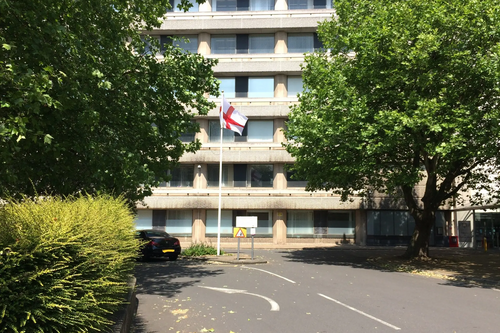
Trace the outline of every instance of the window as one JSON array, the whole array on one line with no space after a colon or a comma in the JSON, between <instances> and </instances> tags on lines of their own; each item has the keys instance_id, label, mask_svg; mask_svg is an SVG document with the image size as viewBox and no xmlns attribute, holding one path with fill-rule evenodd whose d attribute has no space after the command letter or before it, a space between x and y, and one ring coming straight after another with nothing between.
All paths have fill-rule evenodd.
<instances>
[{"instance_id":1,"label":"window","mask_svg":"<svg viewBox=\"0 0 500 333\"><path fill-rule=\"evenodd\" d=\"M288 9L291 10L304 9L308 9L309 3L308 5L309 1L307 0L288 0Z\"/></svg>"},{"instance_id":2,"label":"window","mask_svg":"<svg viewBox=\"0 0 500 333\"><path fill-rule=\"evenodd\" d=\"M328 211L328 234L339 235L350 235L354 234L355 228L354 223L351 218L351 212L344 212Z\"/></svg>"},{"instance_id":3,"label":"window","mask_svg":"<svg viewBox=\"0 0 500 333\"><path fill-rule=\"evenodd\" d=\"M274 124L273 120L248 120L241 136L239 134L227 129L223 129L223 142L274 142ZM220 142L220 120L211 120L209 123L209 142Z\"/></svg>"},{"instance_id":4,"label":"window","mask_svg":"<svg viewBox=\"0 0 500 333\"><path fill-rule=\"evenodd\" d=\"M314 224L312 211L287 211L287 236L292 237L309 235L309 236L314 234Z\"/></svg>"},{"instance_id":5,"label":"window","mask_svg":"<svg viewBox=\"0 0 500 333\"><path fill-rule=\"evenodd\" d=\"M274 136L274 125L272 120L253 120L247 122L248 131L247 134L248 135L247 140L249 142L273 142Z\"/></svg>"},{"instance_id":6,"label":"window","mask_svg":"<svg viewBox=\"0 0 500 333\"><path fill-rule=\"evenodd\" d=\"M273 165L249 165L250 175L250 183L251 187L273 187L273 177L274 179Z\"/></svg>"},{"instance_id":7,"label":"window","mask_svg":"<svg viewBox=\"0 0 500 333\"><path fill-rule=\"evenodd\" d=\"M224 92L224 96L227 98L235 98L236 96L235 92L236 90L236 82L234 77L230 78L219 78L220 84L220 90Z\"/></svg>"},{"instance_id":8,"label":"window","mask_svg":"<svg viewBox=\"0 0 500 333\"><path fill-rule=\"evenodd\" d=\"M380 215L380 234L383 235L394 235L394 212L390 211L382 211Z\"/></svg>"},{"instance_id":9,"label":"window","mask_svg":"<svg viewBox=\"0 0 500 333\"><path fill-rule=\"evenodd\" d=\"M407 211L369 211L367 215L367 235L380 236L410 236L414 230L415 224L413 217Z\"/></svg>"},{"instance_id":10,"label":"window","mask_svg":"<svg viewBox=\"0 0 500 333\"><path fill-rule=\"evenodd\" d=\"M181 2L181 0L169 0L170 4L172 8L167 10L167 12L185 12L177 7ZM199 4L195 1L190 1L190 2L193 6L190 8L189 8L188 12L198 12L199 10Z\"/></svg>"},{"instance_id":11,"label":"window","mask_svg":"<svg viewBox=\"0 0 500 333\"><path fill-rule=\"evenodd\" d=\"M167 232L173 235L190 235L192 232L192 210L167 210L166 219L166 232Z\"/></svg>"},{"instance_id":12,"label":"window","mask_svg":"<svg viewBox=\"0 0 500 333\"><path fill-rule=\"evenodd\" d=\"M274 34L238 34L236 35L211 35L211 54L243 54L274 53Z\"/></svg>"},{"instance_id":13,"label":"window","mask_svg":"<svg viewBox=\"0 0 500 333\"><path fill-rule=\"evenodd\" d=\"M209 123L209 142L220 142L220 129L221 125L219 120L211 120ZM235 142L234 138L238 134L231 130L227 129L223 129L223 142Z\"/></svg>"},{"instance_id":14,"label":"window","mask_svg":"<svg viewBox=\"0 0 500 333\"><path fill-rule=\"evenodd\" d=\"M151 229L152 227L152 210L137 210L137 214L135 218L135 225L136 229Z\"/></svg>"},{"instance_id":15,"label":"window","mask_svg":"<svg viewBox=\"0 0 500 333\"><path fill-rule=\"evenodd\" d=\"M235 54L236 52L236 35L214 35L212 36L211 37L211 53L214 54Z\"/></svg>"},{"instance_id":16,"label":"window","mask_svg":"<svg viewBox=\"0 0 500 333\"><path fill-rule=\"evenodd\" d=\"M303 81L301 76L288 76L287 81L288 98L289 97L295 97L303 91Z\"/></svg>"},{"instance_id":17,"label":"window","mask_svg":"<svg viewBox=\"0 0 500 333\"><path fill-rule=\"evenodd\" d=\"M275 6L275 1L273 0L250 0L250 11L261 11L274 10Z\"/></svg>"},{"instance_id":18,"label":"window","mask_svg":"<svg viewBox=\"0 0 500 333\"><path fill-rule=\"evenodd\" d=\"M274 77L248 77L248 96L246 97L253 98L264 98L268 97L270 98L274 97Z\"/></svg>"},{"instance_id":19,"label":"window","mask_svg":"<svg viewBox=\"0 0 500 333\"><path fill-rule=\"evenodd\" d=\"M182 49L187 52L194 53L198 52L198 35L175 36L165 35L160 35L161 50L163 51L166 49L165 45L173 45L178 47Z\"/></svg>"},{"instance_id":20,"label":"window","mask_svg":"<svg viewBox=\"0 0 500 333\"><path fill-rule=\"evenodd\" d=\"M155 40L157 40L157 37L145 35L140 36L141 40L144 44L144 49L139 53L144 54L152 54L152 50Z\"/></svg>"},{"instance_id":21,"label":"window","mask_svg":"<svg viewBox=\"0 0 500 333\"><path fill-rule=\"evenodd\" d=\"M252 54L267 53L274 53L274 48L275 40L274 35L270 34L263 34L261 35L249 35L248 48L248 53Z\"/></svg>"},{"instance_id":22,"label":"window","mask_svg":"<svg viewBox=\"0 0 500 333\"><path fill-rule=\"evenodd\" d=\"M246 164L234 164L233 167L233 171L234 187L247 187L247 169L248 169Z\"/></svg>"},{"instance_id":23,"label":"window","mask_svg":"<svg viewBox=\"0 0 500 333\"><path fill-rule=\"evenodd\" d=\"M322 48L322 43L318 38L316 33L289 33L287 37L287 41L288 53L298 53L313 52L314 50L318 50Z\"/></svg>"},{"instance_id":24,"label":"window","mask_svg":"<svg viewBox=\"0 0 500 333\"><path fill-rule=\"evenodd\" d=\"M238 9L238 0L216 0L212 2L212 4L214 9L212 10L217 11L237 11ZM242 9L240 10L244 10L243 7L244 9L245 2L248 4L248 1L243 1L240 0L239 2ZM248 5L247 4L247 8L246 10L248 10Z\"/></svg>"},{"instance_id":25,"label":"window","mask_svg":"<svg viewBox=\"0 0 500 333\"><path fill-rule=\"evenodd\" d=\"M220 231L221 235L231 235L232 237L233 231L233 214L231 210L221 210L221 227ZM206 235L218 235L218 210L207 210L206 215Z\"/></svg>"},{"instance_id":26,"label":"window","mask_svg":"<svg viewBox=\"0 0 500 333\"><path fill-rule=\"evenodd\" d=\"M187 143L194 142L195 138L195 133L193 132L186 132L188 133L183 133L179 138L183 143Z\"/></svg>"},{"instance_id":27,"label":"window","mask_svg":"<svg viewBox=\"0 0 500 333\"><path fill-rule=\"evenodd\" d=\"M332 1L330 0L288 0L288 9L292 10L305 9L328 9L332 8Z\"/></svg>"},{"instance_id":28,"label":"window","mask_svg":"<svg viewBox=\"0 0 500 333\"><path fill-rule=\"evenodd\" d=\"M194 142L195 140L195 134L197 134L193 131L189 131L191 132L186 132L181 134L179 138L179 140L185 143ZM196 125L195 124L191 124L194 125ZM194 123L194 121L192 122Z\"/></svg>"},{"instance_id":29,"label":"window","mask_svg":"<svg viewBox=\"0 0 500 333\"><path fill-rule=\"evenodd\" d=\"M180 167L173 169L166 173L172 177L168 183L164 182L160 183L158 187L192 187L194 178L194 165L181 165Z\"/></svg>"},{"instance_id":30,"label":"window","mask_svg":"<svg viewBox=\"0 0 500 333\"><path fill-rule=\"evenodd\" d=\"M274 97L274 77L229 77L225 78L217 78L220 82L220 91L224 91L224 96L227 98L270 98ZM219 96L211 96L213 99Z\"/></svg>"},{"instance_id":31,"label":"window","mask_svg":"<svg viewBox=\"0 0 500 333\"><path fill-rule=\"evenodd\" d=\"M228 187L232 186L237 187L273 187L273 177L274 179L273 165L257 165L236 164L232 165L223 165L223 181L222 186ZM219 185L218 181L219 177L219 164L208 164L207 181L207 186L212 187L218 187Z\"/></svg>"},{"instance_id":32,"label":"window","mask_svg":"<svg viewBox=\"0 0 500 333\"><path fill-rule=\"evenodd\" d=\"M236 82L234 77L224 77L222 78L217 78L219 82L219 94L218 96L210 95L211 98L217 98L221 96L221 92L224 91L224 96L227 98L235 98L236 94L235 93L235 88Z\"/></svg>"},{"instance_id":33,"label":"window","mask_svg":"<svg viewBox=\"0 0 500 333\"><path fill-rule=\"evenodd\" d=\"M270 10L274 10L274 0L215 0L212 2L213 6L213 11L255 11Z\"/></svg>"},{"instance_id":34,"label":"window","mask_svg":"<svg viewBox=\"0 0 500 333\"><path fill-rule=\"evenodd\" d=\"M248 216L257 216L258 222L258 224L256 230L256 235L263 236L272 236L272 222L271 218L272 216L272 212L268 211L247 211L246 214Z\"/></svg>"},{"instance_id":35,"label":"window","mask_svg":"<svg viewBox=\"0 0 500 333\"><path fill-rule=\"evenodd\" d=\"M207 176L207 187L218 187L219 185L219 164L210 164L208 165ZM229 183L228 179L229 169L229 165L224 165L223 163L222 168L222 187L227 187L231 186Z\"/></svg>"},{"instance_id":36,"label":"window","mask_svg":"<svg viewBox=\"0 0 500 333\"><path fill-rule=\"evenodd\" d=\"M286 173L287 187L304 187L304 189L307 185L307 180L301 179L296 179L296 177L295 176L294 178L295 172L290 170L286 170Z\"/></svg>"}]
</instances>

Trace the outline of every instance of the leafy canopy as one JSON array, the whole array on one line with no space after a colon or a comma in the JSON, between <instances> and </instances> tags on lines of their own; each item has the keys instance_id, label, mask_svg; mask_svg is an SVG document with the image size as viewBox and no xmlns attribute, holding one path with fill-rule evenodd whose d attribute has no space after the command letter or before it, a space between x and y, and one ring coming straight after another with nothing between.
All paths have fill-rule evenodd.
<instances>
[{"instance_id":1,"label":"leafy canopy","mask_svg":"<svg viewBox=\"0 0 500 333\"><path fill-rule=\"evenodd\" d=\"M160 25L167 8L171 7L168 0L96 0L74 1L37 0L29 1L5 0L0 2L0 176L0 196L17 194L50 193L64 195L81 192L94 193L124 193L130 199L134 200L150 193L150 188L167 177L165 171L173 167L185 151L194 151L200 147L199 142L184 144L178 139L181 134L198 131L198 125L192 121L193 115L205 115L214 105L205 98L204 93L217 94L217 84L212 72L213 60L208 60L197 54L188 54L170 45L165 45L161 52L163 61L158 61L159 43L141 41L140 31L148 31ZM190 6L189 1L183 1L183 7Z\"/></svg>"},{"instance_id":2,"label":"leafy canopy","mask_svg":"<svg viewBox=\"0 0 500 333\"><path fill-rule=\"evenodd\" d=\"M308 190L332 190L342 194L345 200L349 195L366 193L370 189L390 194L402 193L413 217L418 209L435 210L447 200L457 196L460 191L474 191L474 199L480 201L496 199L495 187L498 183L499 159L498 138L500 134L499 93L500 71L500 2L492 0L416 0L394 1L370 0L339 0L335 2L336 17L319 25L318 33L329 52L307 55L303 76L305 89L299 99L301 103L292 109L288 124L286 149L296 158L295 169L299 177L308 179ZM415 185L425 180L425 192L419 203L415 194Z\"/></svg>"}]
</instances>

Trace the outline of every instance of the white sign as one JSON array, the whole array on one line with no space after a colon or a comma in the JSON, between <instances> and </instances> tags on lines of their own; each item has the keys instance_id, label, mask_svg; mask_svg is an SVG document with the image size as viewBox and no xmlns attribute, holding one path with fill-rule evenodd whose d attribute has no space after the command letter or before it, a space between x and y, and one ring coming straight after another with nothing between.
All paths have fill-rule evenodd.
<instances>
[{"instance_id":1,"label":"white sign","mask_svg":"<svg viewBox=\"0 0 500 333\"><path fill-rule=\"evenodd\" d=\"M237 216L236 219L236 227L239 228L257 228L258 219L257 216Z\"/></svg>"},{"instance_id":2,"label":"white sign","mask_svg":"<svg viewBox=\"0 0 500 333\"><path fill-rule=\"evenodd\" d=\"M256 233L256 228L252 228L249 230L251 230L250 234L251 232L251 235L255 235Z\"/></svg>"}]
</instances>

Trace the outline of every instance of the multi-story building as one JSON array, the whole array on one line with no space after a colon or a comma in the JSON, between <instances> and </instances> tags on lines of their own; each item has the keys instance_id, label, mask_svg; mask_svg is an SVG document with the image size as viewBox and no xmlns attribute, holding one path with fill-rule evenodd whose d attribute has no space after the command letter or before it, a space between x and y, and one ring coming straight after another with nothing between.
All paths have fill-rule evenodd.
<instances>
[{"instance_id":1,"label":"multi-story building","mask_svg":"<svg viewBox=\"0 0 500 333\"><path fill-rule=\"evenodd\" d=\"M173 0L173 8L160 28L146 33L166 43L173 36L186 36L190 42L178 41L179 45L187 50L220 59L214 69L215 75L221 82L221 89L234 107L249 118L242 136L224 129L223 142L222 206L221 230L222 244L232 240L236 216L258 216L256 241L277 244L300 242L332 243L346 241L354 241L359 244L395 244L407 242L413 230L413 220L407 213L404 204L397 205L381 197L369 203L358 198L343 203L338 196L325 192L305 192L305 182L292 178L286 166L295 162L281 145L285 139L283 134L290 105L297 103L297 93L302 91L301 65L304 60L304 53L311 52L322 46L316 35L318 22L333 17L332 0L209 0L201 5L195 4L189 12L181 12L176 8L178 0ZM172 180L155 189L154 194L145 199L145 205L138 207L137 227L165 228L170 233L193 242L215 241L218 229L220 124L217 107L206 116L197 117L202 132L184 136L185 140L199 139L203 145L199 152L182 156L180 169L171 170ZM440 244L456 223L448 210L438 213L431 241Z\"/></svg>"}]
</instances>

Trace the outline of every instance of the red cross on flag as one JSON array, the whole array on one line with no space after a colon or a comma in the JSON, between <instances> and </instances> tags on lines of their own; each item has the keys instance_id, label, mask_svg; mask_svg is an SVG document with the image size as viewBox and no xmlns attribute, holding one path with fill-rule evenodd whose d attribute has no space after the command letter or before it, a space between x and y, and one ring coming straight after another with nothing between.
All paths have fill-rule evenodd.
<instances>
[{"instance_id":1,"label":"red cross on flag","mask_svg":"<svg viewBox=\"0 0 500 333\"><path fill-rule=\"evenodd\" d=\"M220 108L220 115L221 127L224 128L229 129L242 135L243 130L248 119L248 118L236 110L231 106L227 100L223 96L222 100L222 104Z\"/></svg>"}]
</instances>

